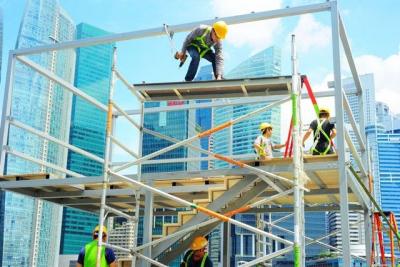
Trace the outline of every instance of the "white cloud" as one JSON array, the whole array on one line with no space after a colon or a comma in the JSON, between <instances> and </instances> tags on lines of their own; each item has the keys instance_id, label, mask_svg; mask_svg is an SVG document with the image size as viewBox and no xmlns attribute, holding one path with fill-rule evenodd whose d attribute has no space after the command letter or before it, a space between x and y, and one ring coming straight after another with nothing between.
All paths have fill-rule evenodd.
<instances>
[{"instance_id":1,"label":"white cloud","mask_svg":"<svg viewBox=\"0 0 400 267\"><path fill-rule=\"evenodd\" d=\"M396 113L400 113L400 106L398 103L400 99L400 53L389 56L390 57L385 58L381 58L376 56L370 55L364 55L356 58L355 60L358 71L359 74L372 73L374 74L375 86L376 91L375 93L375 97L377 101L381 101L389 105L391 111Z\"/></svg>"},{"instance_id":2,"label":"white cloud","mask_svg":"<svg viewBox=\"0 0 400 267\"><path fill-rule=\"evenodd\" d=\"M375 95L376 101L380 101L388 104L392 112L396 113L400 113L400 107L398 104L400 97L400 51L398 54L394 54L386 58L382 58L372 55L365 55L355 58L356 67L359 75L370 73L373 73L375 85ZM327 82L334 80L331 72L319 83L313 86L314 91L327 90ZM343 78L351 76L350 70L347 64L345 64L345 60L343 57L342 60Z\"/></svg>"},{"instance_id":3,"label":"white cloud","mask_svg":"<svg viewBox=\"0 0 400 267\"><path fill-rule=\"evenodd\" d=\"M242 24L232 25L229 28L229 32L226 41L237 47L241 47L245 45L250 46L252 50L259 50L264 48L273 44L273 39L277 32L281 27L280 19L274 19L272 20L267 20ZM267 0L269 1L261 0L212 0L211 5L215 16L220 17L238 15L261 11L272 10L281 8L281 0Z\"/></svg>"},{"instance_id":4,"label":"white cloud","mask_svg":"<svg viewBox=\"0 0 400 267\"><path fill-rule=\"evenodd\" d=\"M323 48L330 44L331 40L331 31L329 26L324 25L319 22L315 20L314 16L310 14L306 14L301 16L297 25L294 30L294 34L296 35L297 44L297 48L299 52L304 52L304 53L316 48Z\"/></svg>"}]
</instances>

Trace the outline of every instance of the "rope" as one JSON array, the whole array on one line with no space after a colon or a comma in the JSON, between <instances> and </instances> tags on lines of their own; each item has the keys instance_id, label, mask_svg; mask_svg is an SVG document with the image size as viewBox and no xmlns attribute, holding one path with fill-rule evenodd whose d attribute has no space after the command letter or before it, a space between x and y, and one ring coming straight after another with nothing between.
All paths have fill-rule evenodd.
<instances>
[{"instance_id":1,"label":"rope","mask_svg":"<svg viewBox=\"0 0 400 267\"><path fill-rule=\"evenodd\" d=\"M170 32L168 29L168 25L166 24L162 25L164 26L164 30L166 33L169 39L169 41L171 48L171 53L174 57L177 51L175 43L173 39L174 32Z\"/></svg>"}]
</instances>

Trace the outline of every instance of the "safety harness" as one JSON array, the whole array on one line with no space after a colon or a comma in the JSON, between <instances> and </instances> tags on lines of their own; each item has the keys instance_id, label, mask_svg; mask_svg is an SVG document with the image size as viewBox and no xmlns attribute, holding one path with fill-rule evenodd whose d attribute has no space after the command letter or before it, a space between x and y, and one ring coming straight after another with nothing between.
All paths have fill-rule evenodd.
<instances>
[{"instance_id":1,"label":"safety harness","mask_svg":"<svg viewBox=\"0 0 400 267\"><path fill-rule=\"evenodd\" d=\"M267 144L266 145L263 141L263 138L261 137L260 143L259 145L260 147L257 152L258 152L257 154L261 157L266 156L265 149L265 148Z\"/></svg>"},{"instance_id":2,"label":"safety harness","mask_svg":"<svg viewBox=\"0 0 400 267\"><path fill-rule=\"evenodd\" d=\"M212 29L211 27L207 27L202 35L200 36L195 37L193 41L191 42L189 46L193 46L194 47L198 50L200 57L201 58L209 51L211 50L211 47L206 44L205 39L207 35L208 34L210 33Z\"/></svg>"},{"instance_id":3,"label":"safety harness","mask_svg":"<svg viewBox=\"0 0 400 267\"><path fill-rule=\"evenodd\" d=\"M331 147L331 140L329 135L322 129L322 125L328 120L326 119L322 119L324 120L317 119L317 128L314 134L314 142L311 148L311 153L314 152L316 152L320 154L321 155L326 155L330 149ZM315 148L320 140L320 136L321 132L328 142L328 145L326 149L322 152Z\"/></svg>"},{"instance_id":4,"label":"safety harness","mask_svg":"<svg viewBox=\"0 0 400 267\"><path fill-rule=\"evenodd\" d=\"M194 252L192 251L191 251L184 262L185 262L185 267L188 267L188 263L190 259ZM204 267L207 256L208 258L208 253L205 253L202 259L200 267Z\"/></svg>"}]
</instances>

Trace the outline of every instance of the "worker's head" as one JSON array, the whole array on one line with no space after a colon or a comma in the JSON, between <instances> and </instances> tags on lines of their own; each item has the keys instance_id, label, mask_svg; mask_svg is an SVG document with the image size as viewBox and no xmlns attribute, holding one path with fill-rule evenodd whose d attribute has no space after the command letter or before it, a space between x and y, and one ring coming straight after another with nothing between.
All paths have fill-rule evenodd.
<instances>
[{"instance_id":1,"label":"worker's head","mask_svg":"<svg viewBox=\"0 0 400 267\"><path fill-rule=\"evenodd\" d=\"M203 257L206 251L206 248L208 244L208 242L206 238L202 236L197 236L193 241L191 245L191 250L192 250L195 257L199 258Z\"/></svg>"},{"instance_id":2,"label":"worker's head","mask_svg":"<svg viewBox=\"0 0 400 267\"><path fill-rule=\"evenodd\" d=\"M100 228L100 227L98 224L93 231L93 239L97 239L99 234ZM107 229L104 225L103 228L103 230L102 239L105 240L107 236Z\"/></svg>"},{"instance_id":3,"label":"worker's head","mask_svg":"<svg viewBox=\"0 0 400 267\"><path fill-rule=\"evenodd\" d=\"M262 134L263 135L267 137L271 137L272 135L272 130L273 128L271 124L269 123L264 122L262 123L261 123L259 127Z\"/></svg>"},{"instance_id":4,"label":"worker's head","mask_svg":"<svg viewBox=\"0 0 400 267\"><path fill-rule=\"evenodd\" d=\"M319 118L329 118L330 116L330 112L329 108L325 107L321 107L319 110Z\"/></svg>"},{"instance_id":5,"label":"worker's head","mask_svg":"<svg viewBox=\"0 0 400 267\"><path fill-rule=\"evenodd\" d=\"M213 29L211 33L211 37L213 42L216 42L220 40L225 39L226 35L228 31L228 27L226 23L223 21L218 21L213 24Z\"/></svg>"}]
</instances>

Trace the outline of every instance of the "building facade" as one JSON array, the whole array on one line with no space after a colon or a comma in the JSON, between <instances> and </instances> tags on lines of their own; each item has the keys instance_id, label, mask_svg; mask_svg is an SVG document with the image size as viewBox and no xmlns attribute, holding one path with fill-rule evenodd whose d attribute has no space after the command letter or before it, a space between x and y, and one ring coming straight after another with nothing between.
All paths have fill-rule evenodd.
<instances>
[{"instance_id":1,"label":"building facade","mask_svg":"<svg viewBox=\"0 0 400 267\"><path fill-rule=\"evenodd\" d=\"M400 197L399 193L400 187L400 164L399 166L400 158L400 132L398 129L397 131L384 133L378 133L378 144L379 166L380 179L379 180L381 192L381 206L384 211L390 211L394 213L396 218L397 224L400 225L400 206L399 208ZM385 232L385 245L389 244L389 238ZM390 254L390 247L386 245L386 253ZM396 251L397 257L400 254ZM375 183L379 181L375 181Z\"/></svg>"},{"instance_id":2,"label":"building facade","mask_svg":"<svg viewBox=\"0 0 400 267\"><path fill-rule=\"evenodd\" d=\"M351 253L360 256L365 256L365 244L364 225L363 221L364 217L362 212L357 212L351 211L353 212L349 212L349 225L350 225L349 229L350 237L349 235L350 243ZM336 232L334 231L339 231L338 234L333 235L329 237L329 244L337 248L342 249L342 235L340 234L341 226L341 220L340 213L336 212L328 212L327 217L328 225L328 229L329 233Z\"/></svg>"},{"instance_id":3,"label":"building facade","mask_svg":"<svg viewBox=\"0 0 400 267\"><path fill-rule=\"evenodd\" d=\"M108 101L114 44L107 44L80 48L76 49L76 64L74 85L82 91L102 103L106 105ZM106 120L106 113L79 97L73 95L72 105L70 132L70 144L89 152L101 158L104 158ZM63 208L63 217L61 235L60 254L78 254L81 248L92 239L92 232L94 228L98 223L98 216L94 214L77 210L72 208ZM86 176L92 176L101 175L103 171L103 165L100 163L70 150L68 154L67 169ZM86 23L82 23L77 26L76 38L81 39L104 35L109 33Z\"/></svg>"},{"instance_id":4,"label":"building facade","mask_svg":"<svg viewBox=\"0 0 400 267\"><path fill-rule=\"evenodd\" d=\"M372 160L372 166L371 166L375 179L379 179L377 139L377 118L375 104L375 86L373 74L365 74L359 76L363 89L363 99L364 113L361 117L364 119L365 127L364 131L366 138L369 153ZM364 224L360 223L356 225L350 225L362 217L361 213L355 212L349 212L350 234L350 242L352 253L359 255L365 255L365 245ZM346 93L356 123L360 122L359 102L358 97L355 93L356 91L356 87L352 78L346 78L341 82ZM328 215L328 227L329 233L340 229L340 213L334 212L330 212ZM344 119L346 127L357 150L359 151L359 146L353 130L351 128L349 119L346 113L345 114ZM340 231L336 234L331 236L329 240L331 245L341 248L342 240L341 233ZM375 183L375 196L378 200L380 196L379 183ZM354 159L349 155L345 156L352 162L355 169Z\"/></svg>"},{"instance_id":5,"label":"building facade","mask_svg":"<svg viewBox=\"0 0 400 267\"><path fill-rule=\"evenodd\" d=\"M212 125L212 108L203 108L199 109L196 109L196 129L199 131L204 131L210 129ZM214 79L213 69L211 64L200 67L198 73L195 78L196 81L206 81ZM203 137L200 141L200 146L202 149L210 151L211 149L211 144L212 136ZM200 164L200 170L206 170L212 167L212 161L202 161ZM196 100L196 103L207 103L213 100ZM206 157L209 155L201 154L202 157Z\"/></svg>"},{"instance_id":6,"label":"building facade","mask_svg":"<svg viewBox=\"0 0 400 267\"><path fill-rule=\"evenodd\" d=\"M397 129L400 129L400 114L393 114L390 110L389 106L386 104L380 101L376 102L376 110L377 122L384 127L385 131L393 131Z\"/></svg>"},{"instance_id":7,"label":"building facade","mask_svg":"<svg viewBox=\"0 0 400 267\"><path fill-rule=\"evenodd\" d=\"M135 223L133 222L122 222L124 223L114 225L109 231L109 235L108 242L113 245L126 248L128 244L129 244L133 245L135 240L135 233L134 231L135 227ZM125 252L115 250L115 253L118 259L123 259L121 258L130 259L131 255Z\"/></svg>"},{"instance_id":8,"label":"building facade","mask_svg":"<svg viewBox=\"0 0 400 267\"><path fill-rule=\"evenodd\" d=\"M0 256L2 266L57 266L59 250L61 210L59 206L16 194L8 193L1 193L1 216L0 229L3 240ZM38 130L64 141L68 142L71 102L72 94L66 91L59 85L45 78L21 63L15 65L11 113L13 118ZM16 49L25 48L73 40L75 35L75 27L73 21L61 7L58 0L29 0L26 5L17 40ZM63 167L66 167L67 153L65 148L28 133L18 128L10 126L8 145L14 150L37 159ZM73 82L75 61L75 52L70 50L55 51L29 56L29 58L68 82ZM45 172L62 179L65 175L53 169L41 166L9 154L6 159L4 173L9 174ZM32 106L36 108L32 113Z\"/></svg>"},{"instance_id":9,"label":"building facade","mask_svg":"<svg viewBox=\"0 0 400 267\"><path fill-rule=\"evenodd\" d=\"M239 123L227 129L217 132L213 136L213 148L215 153L226 155L252 155L255 157L253 146L254 139L260 134L259 127L261 122L270 122L274 127L272 140L275 144L280 142L281 130L280 132L281 108L276 107L250 119ZM277 47L270 47L247 59L241 63L225 76L228 78L245 78L268 77L277 76L281 75L281 50ZM213 109L213 127L232 119L239 117L266 105L266 103L259 103L261 104L229 106L223 107ZM215 168L228 168L228 163L221 161L214 161Z\"/></svg>"},{"instance_id":10,"label":"building facade","mask_svg":"<svg viewBox=\"0 0 400 267\"><path fill-rule=\"evenodd\" d=\"M1 80L1 72L2 60L3 44L3 10L0 6L0 82Z\"/></svg>"}]
</instances>

